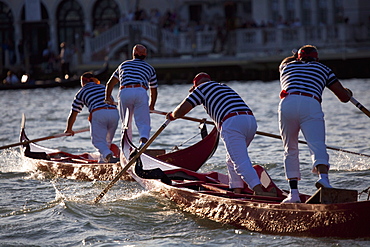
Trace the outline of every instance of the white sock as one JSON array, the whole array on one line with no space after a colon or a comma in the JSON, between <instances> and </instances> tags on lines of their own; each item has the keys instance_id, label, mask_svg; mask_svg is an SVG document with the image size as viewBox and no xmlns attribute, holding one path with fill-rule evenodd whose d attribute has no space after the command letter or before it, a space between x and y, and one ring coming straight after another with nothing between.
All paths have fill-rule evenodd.
<instances>
[{"instance_id":1,"label":"white sock","mask_svg":"<svg viewBox=\"0 0 370 247\"><path fill-rule=\"evenodd\" d=\"M329 181L328 174L319 174L319 178L321 179L325 179L325 180Z\"/></svg>"},{"instance_id":2,"label":"white sock","mask_svg":"<svg viewBox=\"0 0 370 247\"><path fill-rule=\"evenodd\" d=\"M290 192L291 195L295 195L299 196L299 190L297 189L291 189Z\"/></svg>"}]
</instances>

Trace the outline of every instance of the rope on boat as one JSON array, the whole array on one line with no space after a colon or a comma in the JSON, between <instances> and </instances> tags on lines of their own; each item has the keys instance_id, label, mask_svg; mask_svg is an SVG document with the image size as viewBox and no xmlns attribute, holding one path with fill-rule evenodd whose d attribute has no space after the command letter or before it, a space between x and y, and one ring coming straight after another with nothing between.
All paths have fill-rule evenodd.
<instances>
[{"instance_id":1,"label":"rope on boat","mask_svg":"<svg viewBox=\"0 0 370 247\"><path fill-rule=\"evenodd\" d=\"M202 136L202 138L204 138L206 137L208 133L207 132L206 123L206 119L202 119L202 121L199 125L199 130L200 128L201 132L197 134L192 137L191 137L180 144L173 147L171 151L171 152L178 151L180 147L187 143L191 140L195 138L196 137L201 134Z\"/></svg>"},{"instance_id":2,"label":"rope on boat","mask_svg":"<svg viewBox=\"0 0 370 247\"><path fill-rule=\"evenodd\" d=\"M197 133L197 134L181 143L182 144L177 145L172 148L171 152L179 150L179 147L183 146L185 144L196 137L202 133Z\"/></svg>"}]
</instances>

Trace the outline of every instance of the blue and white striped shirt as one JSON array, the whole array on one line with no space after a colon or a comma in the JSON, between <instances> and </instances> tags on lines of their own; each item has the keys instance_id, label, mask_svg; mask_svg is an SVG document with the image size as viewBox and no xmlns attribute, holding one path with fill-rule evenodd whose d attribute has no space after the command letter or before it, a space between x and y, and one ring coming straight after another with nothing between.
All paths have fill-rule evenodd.
<instances>
[{"instance_id":1,"label":"blue and white striped shirt","mask_svg":"<svg viewBox=\"0 0 370 247\"><path fill-rule=\"evenodd\" d=\"M103 107L116 108L118 108L114 105L111 105L104 103L105 95L105 86L100 84L97 84L93 82L90 82L86 84L76 93L74 100L72 104L72 110L78 112L79 114L82 110L84 106L87 106L89 111L90 112L95 109Z\"/></svg>"},{"instance_id":2,"label":"blue and white striped shirt","mask_svg":"<svg viewBox=\"0 0 370 247\"><path fill-rule=\"evenodd\" d=\"M325 65L318 62L307 62L296 61L281 65L279 69L280 71L280 77L281 89L287 92L300 92L309 93L321 98L324 88L329 86L338 80L335 74L330 68Z\"/></svg>"},{"instance_id":3,"label":"blue and white striped shirt","mask_svg":"<svg viewBox=\"0 0 370 247\"><path fill-rule=\"evenodd\" d=\"M193 107L202 104L209 115L218 126L220 125L222 119L228 114L232 112L251 111L251 110L246 104L240 96L232 89L228 86L214 81L209 81L197 86L195 90L188 95L186 99Z\"/></svg>"},{"instance_id":4,"label":"blue and white striped shirt","mask_svg":"<svg viewBox=\"0 0 370 247\"><path fill-rule=\"evenodd\" d=\"M120 86L132 84L140 84L147 88L155 88L158 86L157 81L156 73L154 68L149 64L145 61L140 59L133 59L122 62L115 71L112 76L116 77L120 82Z\"/></svg>"}]
</instances>

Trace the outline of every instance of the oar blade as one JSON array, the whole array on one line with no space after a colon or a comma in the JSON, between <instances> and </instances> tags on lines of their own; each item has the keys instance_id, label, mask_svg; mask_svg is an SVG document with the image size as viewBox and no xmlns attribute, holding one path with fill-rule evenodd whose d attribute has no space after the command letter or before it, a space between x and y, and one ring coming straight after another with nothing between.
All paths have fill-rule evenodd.
<instances>
[{"instance_id":1,"label":"oar blade","mask_svg":"<svg viewBox=\"0 0 370 247\"><path fill-rule=\"evenodd\" d=\"M22 113L21 128L22 129L24 129L25 128L25 124L26 120L25 113Z\"/></svg>"}]
</instances>

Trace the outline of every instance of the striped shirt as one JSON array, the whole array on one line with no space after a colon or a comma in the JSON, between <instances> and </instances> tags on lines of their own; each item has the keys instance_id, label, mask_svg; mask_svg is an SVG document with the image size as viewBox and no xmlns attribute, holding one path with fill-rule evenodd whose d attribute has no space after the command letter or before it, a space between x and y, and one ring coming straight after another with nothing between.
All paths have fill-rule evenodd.
<instances>
[{"instance_id":1,"label":"striped shirt","mask_svg":"<svg viewBox=\"0 0 370 247\"><path fill-rule=\"evenodd\" d=\"M122 62L115 71L112 76L116 77L120 82L120 86L123 86L133 84L140 84L147 88L155 88L158 86L157 81L156 73L154 68L149 64L145 61L140 59L133 59Z\"/></svg>"},{"instance_id":2,"label":"striped shirt","mask_svg":"<svg viewBox=\"0 0 370 247\"><path fill-rule=\"evenodd\" d=\"M104 103L105 95L105 86L100 84L97 84L93 82L90 82L86 84L76 93L74 100L72 104L72 110L78 112L79 114L82 110L84 106L87 106L89 111L90 112L95 109L103 107L118 108L114 105L111 105Z\"/></svg>"},{"instance_id":3,"label":"striped shirt","mask_svg":"<svg viewBox=\"0 0 370 247\"><path fill-rule=\"evenodd\" d=\"M232 89L228 86L214 81L210 81L201 84L197 86L195 90L189 94L185 100L191 104L194 107L201 104L203 105L206 111L213 120L219 126L223 118L228 114L232 112L251 111L250 109L239 95Z\"/></svg>"},{"instance_id":4,"label":"striped shirt","mask_svg":"<svg viewBox=\"0 0 370 247\"><path fill-rule=\"evenodd\" d=\"M298 92L309 93L321 98L324 88L331 85L338 80L336 76L332 70L325 65L318 62L307 62L296 61L281 65L279 69L280 71L280 77L281 89L287 92Z\"/></svg>"}]
</instances>

